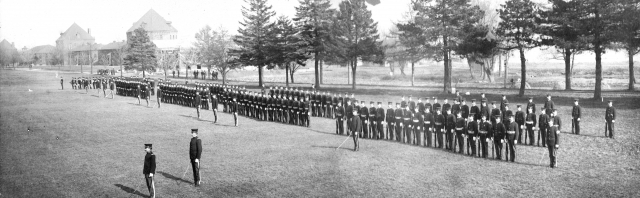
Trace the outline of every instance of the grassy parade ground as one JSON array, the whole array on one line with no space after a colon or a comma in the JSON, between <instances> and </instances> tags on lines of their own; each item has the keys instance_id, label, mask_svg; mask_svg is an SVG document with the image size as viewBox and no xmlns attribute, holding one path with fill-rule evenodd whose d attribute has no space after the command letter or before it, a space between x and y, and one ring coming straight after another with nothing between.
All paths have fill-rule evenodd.
<instances>
[{"instance_id":1,"label":"grassy parade ground","mask_svg":"<svg viewBox=\"0 0 640 198\"><path fill-rule=\"evenodd\" d=\"M140 106L133 97L115 96L115 99L105 98L95 90L73 90L69 83L71 77L90 76L85 74L39 69L0 70L0 198L9 197L146 197L148 193L142 173L145 143L152 143L157 162L155 181L157 197L640 197L640 92L608 90L603 91L604 100L613 99L617 112L615 139L604 138L604 116L606 103L592 100L593 91L527 90L526 95L535 97L534 101L540 108L547 93L551 93L564 123L558 153L558 168L549 168L548 148L518 145L516 163L451 153L441 149L413 146L385 140L360 139L360 151L353 152L353 143L350 138L340 149L335 149L348 137L335 134L335 123L332 119L312 117L310 128L256 120L240 116L238 128L233 126L233 116L220 112L218 122L214 124L212 111L203 111L200 121L196 117L196 109L162 103L161 108L148 108L143 100ZM401 95L450 97L454 95L442 93L440 88L430 88L396 88L392 86L363 86L354 92L359 100L383 102L385 109L388 101L398 102ZM194 187L188 152L191 128L198 128L203 148L201 163L202 186ZM476 95L468 98L479 98L478 93L485 92L490 100L499 100L501 94L507 94L512 108L517 104L526 104L526 98L517 97L517 89L485 87L462 90ZM574 96L582 99L583 112L581 135L570 134L571 125L570 114ZM322 90L352 92L349 86L335 85ZM64 77L64 90L60 90L60 75ZM299 77L305 83L312 79ZM255 82L249 88L256 89ZM152 96L152 105L157 100Z\"/></svg>"}]
</instances>

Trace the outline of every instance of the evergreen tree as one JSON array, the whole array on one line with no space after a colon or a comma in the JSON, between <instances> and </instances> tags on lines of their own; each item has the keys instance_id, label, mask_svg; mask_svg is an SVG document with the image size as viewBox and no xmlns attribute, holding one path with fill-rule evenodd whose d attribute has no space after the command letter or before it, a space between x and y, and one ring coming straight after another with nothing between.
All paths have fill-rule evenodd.
<instances>
[{"instance_id":1,"label":"evergreen tree","mask_svg":"<svg viewBox=\"0 0 640 198\"><path fill-rule=\"evenodd\" d=\"M627 52L629 68L629 81L628 90L635 90L634 84L636 83L634 71L634 61L633 57L640 52L640 0L617 0L616 11L616 19L619 23L614 32L615 41L619 43L620 47Z\"/></svg>"},{"instance_id":2,"label":"evergreen tree","mask_svg":"<svg viewBox=\"0 0 640 198\"><path fill-rule=\"evenodd\" d=\"M332 16L335 10L329 8L331 5L329 0L299 0L299 5L296 9L296 17L292 20L294 20L298 30L300 31L301 38L307 42L307 46L305 46L307 52L313 54L315 71L315 84L316 88L320 88L322 75L319 63L324 60L325 53L326 53L331 31L330 30L332 23Z\"/></svg>"},{"instance_id":3,"label":"evergreen tree","mask_svg":"<svg viewBox=\"0 0 640 198\"><path fill-rule=\"evenodd\" d=\"M263 87L263 67L271 64L268 56L267 45L272 35L268 35L273 27L273 23L270 22L270 18L276 14L271 10L272 6L267 5L267 0L244 0L245 3L249 4L249 7L242 6L242 14L244 18L243 22L239 22L241 26L238 30L239 35L234 38L234 42L238 45L239 49L231 51L237 59L236 62L240 64L258 67L259 75L259 86Z\"/></svg>"},{"instance_id":4,"label":"evergreen tree","mask_svg":"<svg viewBox=\"0 0 640 198\"><path fill-rule=\"evenodd\" d=\"M411 21L409 22L396 24L399 32L398 39L404 50L402 50L403 57L411 63L411 86L414 86L415 74L415 63L421 60L426 58L433 57L436 50L431 46L425 33L415 22Z\"/></svg>"},{"instance_id":5,"label":"evergreen tree","mask_svg":"<svg viewBox=\"0 0 640 198\"><path fill-rule=\"evenodd\" d=\"M416 0L413 4L413 9L418 12L416 18L416 24L425 31L429 41L436 47L438 56L434 58L437 61L444 61L444 92L451 89L452 74L451 59L452 52L457 48L458 43L466 37L466 33L462 30L466 25L478 23L483 15L479 7L471 5L469 0Z\"/></svg>"},{"instance_id":6,"label":"evergreen tree","mask_svg":"<svg viewBox=\"0 0 640 198\"><path fill-rule=\"evenodd\" d=\"M146 77L146 71L154 71L157 66L158 61L156 59L156 46L150 39L147 33L142 26L133 31L128 40L127 55L125 59L129 68L134 68L143 72L143 77Z\"/></svg>"},{"instance_id":7,"label":"evergreen tree","mask_svg":"<svg viewBox=\"0 0 640 198\"><path fill-rule=\"evenodd\" d=\"M309 43L308 40L304 40L298 32L298 29L292 24L291 20L284 16L280 16L274 24L271 32L272 38L268 44L269 58L271 63L281 68L285 68L285 72L287 79L286 83L288 87L290 77L292 83L294 82L293 75L299 66L305 66L306 63Z\"/></svg>"},{"instance_id":8,"label":"evergreen tree","mask_svg":"<svg viewBox=\"0 0 640 198\"><path fill-rule=\"evenodd\" d=\"M341 2L332 28L336 31L334 37L337 44L332 47L333 53L338 55L342 60L346 61L351 68L352 76L352 89L356 89L356 78L357 64L358 60L381 62L384 56L380 46L382 44L377 41L379 37L377 30L377 24L371 17L371 11L368 10L364 0L346 0Z\"/></svg>"},{"instance_id":9,"label":"evergreen tree","mask_svg":"<svg viewBox=\"0 0 640 198\"><path fill-rule=\"evenodd\" d=\"M579 37L579 31L578 26L580 18L579 19L578 7L579 3L578 1L556 0L549 0L552 7L548 10L541 11L540 14L542 18L539 22L540 27L538 32L542 35L541 43L542 45L555 46L560 53L562 53L565 64L565 90L571 90L572 66L571 62L573 56L586 48L587 43Z\"/></svg>"},{"instance_id":10,"label":"evergreen tree","mask_svg":"<svg viewBox=\"0 0 640 198\"><path fill-rule=\"evenodd\" d=\"M521 66L521 82L519 96L524 96L526 85L526 59L524 53L525 49L529 49L538 46L538 42L535 37L536 24L535 19L538 18L538 9L531 0L510 0L504 3L498 11L502 20L499 24L496 34L503 38L504 46L502 47L508 50L516 49L519 51Z\"/></svg>"},{"instance_id":11,"label":"evergreen tree","mask_svg":"<svg viewBox=\"0 0 640 198\"><path fill-rule=\"evenodd\" d=\"M577 13L579 14L580 22L578 25L580 32L579 37L589 43L588 50L593 51L595 55L596 79L594 94L594 99L600 100L602 96L602 63L601 59L602 55L605 51L606 46L612 43L614 36L614 31L619 24L615 17L614 13L616 12L615 6L615 2L611 0L583 0L579 2Z\"/></svg>"}]
</instances>

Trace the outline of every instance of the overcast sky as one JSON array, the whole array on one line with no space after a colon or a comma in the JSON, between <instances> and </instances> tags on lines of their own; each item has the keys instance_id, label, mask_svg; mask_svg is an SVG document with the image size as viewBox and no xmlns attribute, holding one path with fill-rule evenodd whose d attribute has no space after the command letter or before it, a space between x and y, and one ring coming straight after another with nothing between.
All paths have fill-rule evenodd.
<instances>
[{"instance_id":1,"label":"overcast sky","mask_svg":"<svg viewBox=\"0 0 640 198\"><path fill-rule=\"evenodd\" d=\"M222 25L233 33L237 33L238 21L242 20L241 7L247 5L241 0L191 0L187 1L169 0L0 0L0 39L6 39L11 42L15 42L17 48L32 47L39 45L55 45L55 41L61 33L71 26L74 22L84 29L91 28L91 35L95 37L97 43L105 44L114 41L121 41L126 39L125 32L141 17L150 9L154 9L174 26L179 32L179 39L186 43L192 42L196 31L208 24L215 28ZM387 31L392 23L401 19L402 15L408 8L409 0L383 0L376 6L368 6L372 12L374 20L379 22L379 31ZM282 15L293 17L295 13L295 8L298 4L298 0L268 0L277 16ZM341 0L332 0L332 4L336 7Z\"/></svg>"},{"instance_id":2,"label":"overcast sky","mask_svg":"<svg viewBox=\"0 0 640 198\"><path fill-rule=\"evenodd\" d=\"M154 9L174 26L179 32L179 39L183 46L189 46L194 40L195 33L207 24L213 27L223 26L235 34L239 26L238 22L243 19L240 8L247 5L241 0L126 0L0 0L0 40L6 39L10 42L14 42L18 49L25 47L29 48L40 45L55 45L55 39L75 22L84 29L91 28L91 35L95 37L97 43L103 44L126 39L126 31L150 9ZM373 19L379 23L378 29L381 34L387 33L393 23L402 20L403 16L409 9L409 0L381 0L381 3L375 6L367 5L372 12ZM268 3L273 6L276 16L283 15L291 17L295 16L295 8L298 4L298 0L269 0ZM528 61L548 61L547 54L535 49L527 52ZM609 51L603 56L604 60L626 61L626 54ZM490 3L493 11L505 0L471 0L475 3ZM592 62L593 58L591 53L586 53L576 58L576 62ZM341 0L331 0L334 9ZM545 0L533 0L537 2L545 2Z\"/></svg>"}]
</instances>

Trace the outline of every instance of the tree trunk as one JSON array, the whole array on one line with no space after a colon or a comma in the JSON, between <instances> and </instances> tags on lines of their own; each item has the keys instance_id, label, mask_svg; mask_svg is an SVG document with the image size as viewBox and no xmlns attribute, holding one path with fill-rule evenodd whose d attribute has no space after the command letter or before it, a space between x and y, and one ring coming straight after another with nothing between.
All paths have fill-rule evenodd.
<instances>
[{"instance_id":1,"label":"tree trunk","mask_svg":"<svg viewBox=\"0 0 640 198\"><path fill-rule=\"evenodd\" d=\"M524 49L521 47L519 50L520 54L521 66L521 81L519 95L521 97L523 97L525 93L526 85L526 61L524 53Z\"/></svg>"},{"instance_id":2,"label":"tree trunk","mask_svg":"<svg viewBox=\"0 0 640 198\"><path fill-rule=\"evenodd\" d=\"M220 72L221 75L223 79L222 78L223 82L223 85L227 84L226 83L226 72Z\"/></svg>"},{"instance_id":3,"label":"tree trunk","mask_svg":"<svg viewBox=\"0 0 640 198\"><path fill-rule=\"evenodd\" d=\"M295 71L293 67L292 69L291 67L290 72L291 83L295 83L294 80L294 75Z\"/></svg>"},{"instance_id":4,"label":"tree trunk","mask_svg":"<svg viewBox=\"0 0 640 198\"><path fill-rule=\"evenodd\" d=\"M504 88L507 88L508 70L508 62L510 55L507 51L506 57L505 55L504 68Z\"/></svg>"},{"instance_id":5,"label":"tree trunk","mask_svg":"<svg viewBox=\"0 0 640 198\"><path fill-rule=\"evenodd\" d=\"M444 50L446 51L443 53L444 57L444 84L443 82L444 88L444 92L447 92L451 87L451 73L449 65L449 54L447 50ZM447 49L448 45L448 40L447 36L443 36L443 46L444 48Z\"/></svg>"},{"instance_id":6,"label":"tree trunk","mask_svg":"<svg viewBox=\"0 0 640 198\"><path fill-rule=\"evenodd\" d=\"M415 81L414 77L415 79L414 74L415 68L414 66L415 64L412 60L411 65L411 71L412 69L411 76L411 85L413 88L414 84L414 79Z\"/></svg>"},{"instance_id":7,"label":"tree trunk","mask_svg":"<svg viewBox=\"0 0 640 198\"><path fill-rule=\"evenodd\" d=\"M120 65L121 75L121 77L123 77L123 73L122 62Z\"/></svg>"},{"instance_id":8,"label":"tree trunk","mask_svg":"<svg viewBox=\"0 0 640 198\"><path fill-rule=\"evenodd\" d=\"M391 74L392 77L394 73L394 68L395 70L394 66L394 62L389 62L389 66Z\"/></svg>"},{"instance_id":9,"label":"tree trunk","mask_svg":"<svg viewBox=\"0 0 640 198\"><path fill-rule=\"evenodd\" d=\"M145 70L143 68L143 78L146 78Z\"/></svg>"},{"instance_id":10,"label":"tree trunk","mask_svg":"<svg viewBox=\"0 0 640 198\"><path fill-rule=\"evenodd\" d=\"M565 90L572 90L571 85L572 72L571 69L571 58L572 52L571 54L571 49L566 49L565 47L564 63L565 61Z\"/></svg>"},{"instance_id":11,"label":"tree trunk","mask_svg":"<svg viewBox=\"0 0 640 198\"><path fill-rule=\"evenodd\" d=\"M258 66L259 74L259 87L262 87L263 85L263 66Z\"/></svg>"},{"instance_id":12,"label":"tree trunk","mask_svg":"<svg viewBox=\"0 0 640 198\"><path fill-rule=\"evenodd\" d=\"M502 75L502 55L498 55L499 57L499 70L498 72L500 78Z\"/></svg>"},{"instance_id":13,"label":"tree trunk","mask_svg":"<svg viewBox=\"0 0 640 198\"><path fill-rule=\"evenodd\" d=\"M321 84L325 83L323 81L323 62L321 59L319 63L320 65L320 74L319 79L320 77L320 82Z\"/></svg>"},{"instance_id":14,"label":"tree trunk","mask_svg":"<svg viewBox=\"0 0 640 198\"><path fill-rule=\"evenodd\" d=\"M348 78L347 84L350 84L351 81L350 80L351 73L350 70L353 64L352 60L351 62L350 60L347 64L347 68L348 70L347 74Z\"/></svg>"},{"instance_id":15,"label":"tree trunk","mask_svg":"<svg viewBox=\"0 0 640 198\"><path fill-rule=\"evenodd\" d=\"M628 51L629 71L629 84L628 88L631 92L632 91L636 88L634 88L635 81L636 83L634 72L634 64L632 48L631 50L629 47Z\"/></svg>"},{"instance_id":16,"label":"tree trunk","mask_svg":"<svg viewBox=\"0 0 640 198\"><path fill-rule=\"evenodd\" d=\"M320 82L319 59L318 61L319 56L317 50L314 54L315 59L314 57L315 74L315 85L316 89L319 89L320 87Z\"/></svg>"},{"instance_id":17,"label":"tree trunk","mask_svg":"<svg viewBox=\"0 0 640 198\"><path fill-rule=\"evenodd\" d=\"M470 72L471 78L471 79L475 79L474 75L473 74L472 64L469 63L471 63L467 57Z\"/></svg>"},{"instance_id":18,"label":"tree trunk","mask_svg":"<svg viewBox=\"0 0 640 198\"><path fill-rule=\"evenodd\" d=\"M602 93L602 78L603 80L602 73L601 57L602 49L600 48L600 44L597 40L595 46L595 50L596 68L596 81L594 93L594 99L599 100L600 100L602 96L601 91ZM600 36L596 34L596 40Z\"/></svg>"},{"instance_id":19,"label":"tree trunk","mask_svg":"<svg viewBox=\"0 0 640 198\"><path fill-rule=\"evenodd\" d=\"M286 85L286 87L289 87L289 66L287 63L285 66ZM318 78L316 78L316 82L318 82Z\"/></svg>"},{"instance_id":20,"label":"tree trunk","mask_svg":"<svg viewBox=\"0 0 640 198\"><path fill-rule=\"evenodd\" d=\"M355 90L356 88L356 75L357 63L357 59L353 61L352 76L352 89Z\"/></svg>"}]
</instances>

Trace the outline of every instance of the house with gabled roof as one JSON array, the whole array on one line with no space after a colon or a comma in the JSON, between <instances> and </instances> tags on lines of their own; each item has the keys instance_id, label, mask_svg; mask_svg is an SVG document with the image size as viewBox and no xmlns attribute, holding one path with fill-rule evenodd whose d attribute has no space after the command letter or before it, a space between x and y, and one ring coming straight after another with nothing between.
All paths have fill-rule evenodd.
<instances>
[{"instance_id":1,"label":"house with gabled roof","mask_svg":"<svg viewBox=\"0 0 640 198\"><path fill-rule=\"evenodd\" d=\"M152 8L146 13L127 30L126 34L128 41L129 39L137 28L142 27L146 30L148 35L150 39L156 46L160 52L173 51L178 51L179 49L180 42L178 39L178 30L172 26L171 21L167 21L154 10Z\"/></svg>"},{"instance_id":2,"label":"house with gabled roof","mask_svg":"<svg viewBox=\"0 0 640 198\"><path fill-rule=\"evenodd\" d=\"M73 23L64 33L60 33L60 37L56 41L56 47L62 50L63 55L64 59L64 64L71 64L73 59L72 54L72 50L84 45L91 45L95 44L95 38L90 35L90 29L85 30L75 23Z\"/></svg>"}]
</instances>

